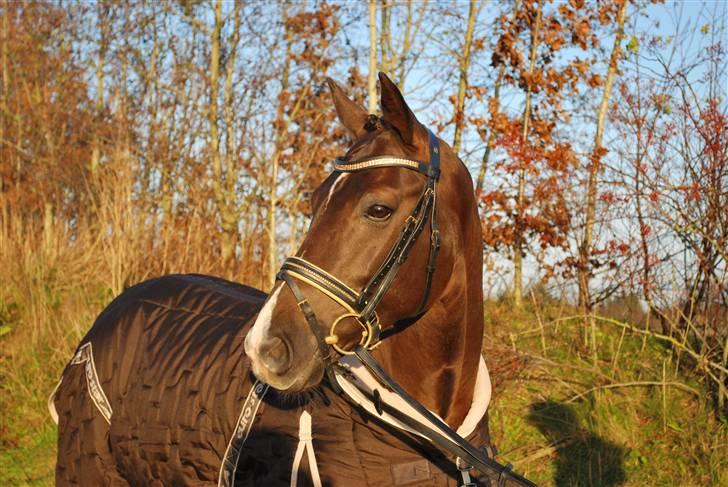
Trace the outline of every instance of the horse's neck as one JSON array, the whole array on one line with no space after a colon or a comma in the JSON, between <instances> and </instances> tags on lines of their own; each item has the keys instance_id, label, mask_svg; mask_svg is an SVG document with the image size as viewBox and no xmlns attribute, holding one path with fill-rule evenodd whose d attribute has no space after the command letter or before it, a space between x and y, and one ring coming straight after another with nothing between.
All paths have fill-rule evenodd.
<instances>
[{"instance_id":1,"label":"horse's neck","mask_svg":"<svg viewBox=\"0 0 728 487\"><path fill-rule=\"evenodd\" d=\"M429 409L444 419L450 426L457 428L462 422L471 406L481 352L483 324L482 305L482 292L480 288L473 290L466 287L467 279L452 279L444 292L418 321L383 343L379 355L385 367L404 388ZM463 273L466 269L455 269Z\"/></svg>"}]
</instances>

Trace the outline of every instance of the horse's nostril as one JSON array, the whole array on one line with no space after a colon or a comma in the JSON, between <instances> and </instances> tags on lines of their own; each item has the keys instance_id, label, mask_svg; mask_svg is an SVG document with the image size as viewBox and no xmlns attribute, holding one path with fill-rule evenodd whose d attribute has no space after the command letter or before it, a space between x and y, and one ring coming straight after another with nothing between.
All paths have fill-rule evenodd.
<instances>
[{"instance_id":1,"label":"horse's nostril","mask_svg":"<svg viewBox=\"0 0 728 487\"><path fill-rule=\"evenodd\" d=\"M272 372L278 374L283 374L291 367L291 361L289 351L283 340L278 337L273 337L262 342L259 348L259 356L264 365Z\"/></svg>"}]
</instances>

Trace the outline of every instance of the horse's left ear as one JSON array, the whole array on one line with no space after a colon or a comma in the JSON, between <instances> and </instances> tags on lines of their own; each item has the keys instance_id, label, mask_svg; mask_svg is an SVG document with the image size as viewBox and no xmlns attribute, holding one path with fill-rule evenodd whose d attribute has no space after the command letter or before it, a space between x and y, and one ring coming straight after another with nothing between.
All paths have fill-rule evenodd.
<instances>
[{"instance_id":1,"label":"horse's left ear","mask_svg":"<svg viewBox=\"0 0 728 487\"><path fill-rule=\"evenodd\" d=\"M405 101L403 96L398 88L384 73L380 72L379 77L381 89L381 103L383 118L393 127L398 131L403 141L409 145L416 145L421 142L426 143L428 135L425 127L419 123L414 114Z\"/></svg>"},{"instance_id":2,"label":"horse's left ear","mask_svg":"<svg viewBox=\"0 0 728 487\"><path fill-rule=\"evenodd\" d=\"M366 131L365 126L368 120L368 115L365 109L353 101L346 95L341 87L333 80L327 77L326 80L331 92L337 114L341 122L355 138L359 137Z\"/></svg>"}]
</instances>

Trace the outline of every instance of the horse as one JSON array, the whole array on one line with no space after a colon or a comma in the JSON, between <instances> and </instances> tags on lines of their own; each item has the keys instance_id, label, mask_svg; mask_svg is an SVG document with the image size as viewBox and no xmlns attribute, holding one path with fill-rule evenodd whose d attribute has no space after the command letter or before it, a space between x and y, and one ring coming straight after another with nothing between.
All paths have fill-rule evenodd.
<instances>
[{"instance_id":1,"label":"horse","mask_svg":"<svg viewBox=\"0 0 728 487\"><path fill-rule=\"evenodd\" d=\"M48 403L58 426L57 485L110 485L281 486L488 485L488 478L439 448L416 425L438 423L453 435L489 449L488 410L491 384L482 354L483 314L481 229L470 174L451 148L418 121L395 84L380 72L382 116L371 115L350 99L336 82L328 80L337 116L354 140L344 157L336 160L334 170L312 194L312 218L309 230L296 254L285 261L270 293L212 276L190 274L161 276L126 289L100 314L74 353Z\"/></svg>"}]
</instances>

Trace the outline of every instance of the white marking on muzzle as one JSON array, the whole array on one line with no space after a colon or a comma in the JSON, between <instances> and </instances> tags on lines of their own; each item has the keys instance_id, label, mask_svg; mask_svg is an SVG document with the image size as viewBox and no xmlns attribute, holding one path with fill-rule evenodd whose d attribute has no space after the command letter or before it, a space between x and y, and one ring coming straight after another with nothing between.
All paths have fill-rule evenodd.
<instances>
[{"instance_id":1,"label":"white marking on muzzle","mask_svg":"<svg viewBox=\"0 0 728 487\"><path fill-rule=\"evenodd\" d=\"M245 342L245 351L252 360L255 354L257 356L258 348L263 340L267 337L271 324L273 310L277 304L277 300L282 289L283 283L280 283L271 294L269 298L260 311L256 320L253 326L247 335Z\"/></svg>"}]
</instances>

